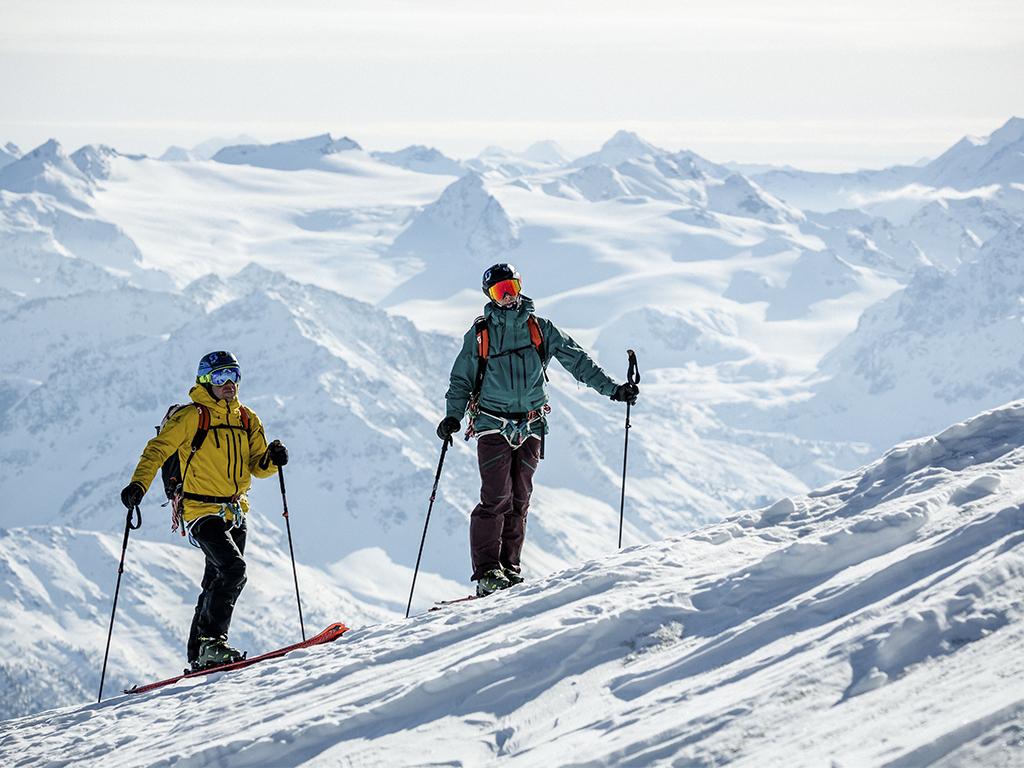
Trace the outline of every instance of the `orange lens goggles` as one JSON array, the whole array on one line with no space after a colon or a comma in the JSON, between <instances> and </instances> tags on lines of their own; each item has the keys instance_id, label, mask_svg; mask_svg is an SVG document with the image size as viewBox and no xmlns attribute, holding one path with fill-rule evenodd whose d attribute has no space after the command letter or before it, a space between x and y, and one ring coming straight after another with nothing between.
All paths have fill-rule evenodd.
<instances>
[{"instance_id":1,"label":"orange lens goggles","mask_svg":"<svg viewBox=\"0 0 1024 768\"><path fill-rule=\"evenodd\" d=\"M490 286L487 290L487 295L496 302L499 302L508 296L514 297L519 295L521 288L520 281L516 279L507 279Z\"/></svg>"}]
</instances>

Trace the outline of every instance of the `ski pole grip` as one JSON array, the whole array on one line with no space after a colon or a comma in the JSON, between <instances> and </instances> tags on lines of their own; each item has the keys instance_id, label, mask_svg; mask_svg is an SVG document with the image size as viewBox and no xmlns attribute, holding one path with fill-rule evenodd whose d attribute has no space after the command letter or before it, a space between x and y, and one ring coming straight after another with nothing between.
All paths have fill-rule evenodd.
<instances>
[{"instance_id":1,"label":"ski pole grip","mask_svg":"<svg viewBox=\"0 0 1024 768\"><path fill-rule=\"evenodd\" d=\"M631 349L627 350L628 360L628 368L627 379L628 383L635 385L639 384L641 378L636 357L634 350Z\"/></svg>"}]
</instances>

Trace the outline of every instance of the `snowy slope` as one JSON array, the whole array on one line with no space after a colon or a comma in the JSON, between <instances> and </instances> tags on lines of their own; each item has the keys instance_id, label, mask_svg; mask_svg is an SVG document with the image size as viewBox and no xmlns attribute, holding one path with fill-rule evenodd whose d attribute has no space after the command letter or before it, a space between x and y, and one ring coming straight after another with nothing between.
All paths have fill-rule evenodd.
<instances>
[{"instance_id":1,"label":"snowy slope","mask_svg":"<svg viewBox=\"0 0 1024 768\"><path fill-rule=\"evenodd\" d=\"M21 527L0 531L0 631L8 651L0 663L4 719L91 700L96 700L123 536L54 526ZM113 693L140 679L178 672L184 667L185 646L203 569L203 556L176 537L153 543L134 532L129 540L104 690ZM246 556L249 580L232 626L232 641L242 648L262 647L266 643L284 645L301 640L294 585L283 520L256 512L250 522ZM328 573L300 563L298 573L306 632L338 615L345 615L351 626L376 623L394 614L367 605L333 583ZM164 529L164 517L145 510L143 524ZM292 526L301 531L301 518ZM123 532L123 514L118 521Z\"/></svg>"},{"instance_id":2,"label":"snowy slope","mask_svg":"<svg viewBox=\"0 0 1024 768\"><path fill-rule=\"evenodd\" d=\"M171 163L152 160L131 161L122 157L91 202L98 215L119 225L143 253L143 266L168 272L179 288L211 272L225 278L254 262L266 268L361 300L376 302L415 272L414 266L400 259L382 260L381 255L419 209L437 199L452 180L445 176L416 173L374 160L368 153L352 149L321 156L319 150L286 145L267 146L269 161L302 166L294 171L218 162Z\"/></svg>"},{"instance_id":3,"label":"snowy slope","mask_svg":"<svg viewBox=\"0 0 1024 768\"><path fill-rule=\"evenodd\" d=\"M488 599L350 632L334 644L237 672L184 682L154 693L50 711L0 725L0 753L11 766L79 765L132 766L292 766L553 765L918 766L1019 766L1024 709L1015 680L1023 670L1021 494L1024 489L1024 403L1016 402L921 440L897 447L873 464L809 495L788 498L679 537L594 559Z\"/></svg>"}]
</instances>

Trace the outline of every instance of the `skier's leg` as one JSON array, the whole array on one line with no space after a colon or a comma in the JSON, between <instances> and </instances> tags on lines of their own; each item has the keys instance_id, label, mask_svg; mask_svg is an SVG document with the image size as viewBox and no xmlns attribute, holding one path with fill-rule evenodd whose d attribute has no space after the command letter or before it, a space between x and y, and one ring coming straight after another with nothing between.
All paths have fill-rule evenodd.
<instances>
[{"instance_id":1,"label":"skier's leg","mask_svg":"<svg viewBox=\"0 0 1024 768\"><path fill-rule=\"evenodd\" d=\"M539 463L540 447L540 439L530 438L514 451L511 466L512 498L512 510L505 515L500 556L500 561L503 568L518 574L520 570L520 558L525 536L526 521L533 488L533 477Z\"/></svg>"},{"instance_id":2,"label":"skier's leg","mask_svg":"<svg viewBox=\"0 0 1024 768\"><path fill-rule=\"evenodd\" d=\"M201 636L199 631L200 619L206 604L210 589L217 574L217 570L209 560L206 560L206 568L203 572L203 580L202 589L196 602L196 610L193 614L193 623L188 631L188 664L193 663L199 656L199 640Z\"/></svg>"},{"instance_id":3,"label":"skier's leg","mask_svg":"<svg viewBox=\"0 0 1024 768\"><path fill-rule=\"evenodd\" d=\"M207 570L213 572L208 587L204 577L204 589L196 624L197 637L226 637L235 603L246 582L246 567L242 554L245 544L245 526L233 529L220 517L210 516L193 527L192 535L206 556Z\"/></svg>"},{"instance_id":4,"label":"skier's leg","mask_svg":"<svg viewBox=\"0 0 1024 768\"><path fill-rule=\"evenodd\" d=\"M481 478L480 502L472 512L470 524L470 543L473 571L472 580L479 580L488 570L500 568L501 538L505 516L512 510L512 481L511 476L512 450L505 438L498 434L489 434L478 438L478 460Z\"/></svg>"},{"instance_id":5,"label":"skier's leg","mask_svg":"<svg viewBox=\"0 0 1024 768\"><path fill-rule=\"evenodd\" d=\"M200 645L199 639L201 635L199 630L200 618L203 612L208 594L216 575L216 570L208 559L207 559L201 584L201 588L190 629L187 647L187 658L190 665L198 658Z\"/></svg>"}]
</instances>

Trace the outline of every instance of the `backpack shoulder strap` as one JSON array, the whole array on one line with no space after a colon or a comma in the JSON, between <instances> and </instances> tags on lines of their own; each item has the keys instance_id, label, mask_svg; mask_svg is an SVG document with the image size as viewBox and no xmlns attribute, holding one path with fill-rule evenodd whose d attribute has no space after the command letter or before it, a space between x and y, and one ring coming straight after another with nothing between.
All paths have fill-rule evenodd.
<instances>
[{"instance_id":1,"label":"backpack shoulder strap","mask_svg":"<svg viewBox=\"0 0 1024 768\"><path fill-rule=\"evenodd\" d=\"M474 328L476 335L478 354L478 363L477 372L472 393L470 397L470 408L474 407L479 395L486 369L489 350L489 337L486 320L486 316L479 316L474 322Z\"/></svg>"},{"instance_id":2,"label":"backpack shoulder strap","mask_svg":"<svg viewBox=\"0 0 1024 768\"><path fill-rule=\"evenodd\" d=\"M489 349L489 335L485 316L480 316L474 322L474 330L476 334L479 358L482 360L487 360Z\"/></svg>"},{"instance_id":3,"label":"backpack shoulder strap","mask_svg":"<svg viewBox=\"0 0 1024 768\"><path fill-rule=\"evenodd\" d=\"M211 418L208 409L204 406L198 403L193 403L199 415L199 422L196 433L193 438L191 452L194 454L202 445L206 437L210 427Z\"/></svg>"},{"instance_id":4,"label":"backpack shoulder strap","mask_svg":"<svg viewBox=\"0 0 1024 768\"><path fill-rule=\"evenodd\" d=\"M250 414L248 410L245 406L240 405L239 407L242 424L248 434L250 428Z\"/></svg>"},{"instance_id":5,"label":"backpack shoulder strap","mask_svg":"<svg viewBox=\"0 0 1024 768\"><path fill-rule=\"evenodd\" d=\"M528 326L530 334L531 342L539 354L541 354L541 346L543 342L543 335L539 323L534 315L531 313L528 317Z\"/></svg>"}]
</instances>

